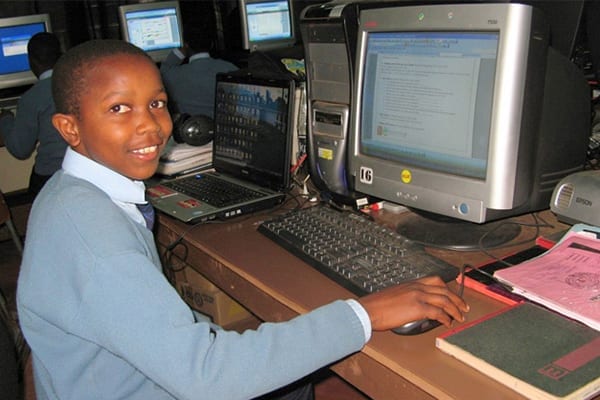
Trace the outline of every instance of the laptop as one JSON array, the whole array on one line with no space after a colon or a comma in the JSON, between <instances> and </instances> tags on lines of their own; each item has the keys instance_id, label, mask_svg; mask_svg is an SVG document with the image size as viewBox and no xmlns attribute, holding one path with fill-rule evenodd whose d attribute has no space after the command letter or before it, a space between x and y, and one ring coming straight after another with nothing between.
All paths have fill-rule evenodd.
<instances>
[{"instance_id":1,"label":"laptop","mask_svg":"<svg viewBox=\"0 0 600 400\"><path fill-rule=\"evenodd\" d=\"M184 222L195 223L215 218L224 219L274 207L283 201L290 186L291 175L290 171L297 107L295 99L295 81L290 78L268 78L249 74L219 73L216 77L215 110L215 127L212 149L212 169L161 182L147 189L148 198L156 209ZM197 190L196 186L212 185L214 180L220 193L212 200L206 189ZM251 194L237 198L224 190L230 186Z\"/></svg>"}]
</instances>

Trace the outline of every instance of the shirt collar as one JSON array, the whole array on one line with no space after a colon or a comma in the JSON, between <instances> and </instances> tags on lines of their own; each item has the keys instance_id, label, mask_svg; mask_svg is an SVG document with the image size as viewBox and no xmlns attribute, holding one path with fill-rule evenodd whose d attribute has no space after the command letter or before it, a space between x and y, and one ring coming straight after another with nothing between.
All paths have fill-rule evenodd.
<instances>
[{"instance_id":1,"label":"shirt collar","mask_svg":"<svg viewBox=\"0 0 600 400\"><path fill-rule=\"evenodd\" d=\"M42 79L50 78L52 76L53 70L51 69L49 70L47 70L41 73L39 77L39 80L44 80Z\"/></svg>"},{"instance_id":2,"label":"shirt collar","mask_svg":"<svg viewBox=\"0 0 600 400\"><path fill-rule=\"evenodd\" d=\"M141 181L132 180L78 153L69 147L66 152L62 165L63 170L68 174L87 181L96 186L106 193L114 200L129 203L141 204L146 203L145 196L145 184Z\"/></svg>"},{"instance_id":3,"label":"shirt collar","mask_svg":"<svg viewBox=\"0 0 600 400\"><path fill-rule=\"evenodd\" d=\"M198 59L203 59L210 58L210 56L208 52L200 52L202 53L197 53L193 55L190 57L188 62L192 62Z\"/></svg>"}]
</instances>

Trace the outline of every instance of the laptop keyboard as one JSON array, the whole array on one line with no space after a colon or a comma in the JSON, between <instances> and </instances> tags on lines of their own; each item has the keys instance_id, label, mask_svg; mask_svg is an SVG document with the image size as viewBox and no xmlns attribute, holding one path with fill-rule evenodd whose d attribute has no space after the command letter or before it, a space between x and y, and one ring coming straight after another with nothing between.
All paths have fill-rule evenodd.
<instances>
[{"instance_id":1,"label":"laptop keyboard","mask_svg":"<svg viewBox=\"0 0 600 400\"><path fill-rule=\"evenodd\" d=\"M162 183L162 185L217 207L224 207L255 199L264 196L262 192L255 191L215 177L209 174L200 174Z\"/></svg>"}]
</instances>

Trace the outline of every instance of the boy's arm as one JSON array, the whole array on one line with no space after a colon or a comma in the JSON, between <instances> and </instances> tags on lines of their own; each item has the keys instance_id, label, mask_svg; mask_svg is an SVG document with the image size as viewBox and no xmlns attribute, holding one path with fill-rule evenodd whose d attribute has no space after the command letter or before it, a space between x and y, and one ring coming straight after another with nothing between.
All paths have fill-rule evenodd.
<instances>
[{"instance_id":1,"label":"boy's arm","mask_svg":"<svg viewBox=\"0 0 600 400\"><path fill-rule=\"evenodd\" d=\"M154 268L135 256L126 262L122 259L105 260L84 296L86 304L79 315L81 319L72 322L75 334L93 341L132 364L157 384L180 399L191 399L199 393L211 393L211 398L252 398L296 380L321 367L359 350L364 344L363 328L351 307L345 301L338 301L287 322L263 325L256 331L241 333L211 330L211 324L204 322L195 323L189 309L177 293L163 277L153 273ZM107 284L116 290L106 297ZM252 371L253 379L249 379L248 371ZM173 374L164 371L178 371Z\"/></svg>"}]
</instances>

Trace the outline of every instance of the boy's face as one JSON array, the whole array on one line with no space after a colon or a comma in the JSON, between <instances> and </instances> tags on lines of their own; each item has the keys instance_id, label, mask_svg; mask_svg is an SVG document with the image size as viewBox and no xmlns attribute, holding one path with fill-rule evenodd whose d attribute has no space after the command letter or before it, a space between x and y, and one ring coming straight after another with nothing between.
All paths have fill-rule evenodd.
<instances>
[{"instance_id":1,"label":"boy's face","mask_svg":"<svg viewBox=\"0 0 600 400\"><path fill-rule=\"evenodd\" d=\"M167 107L167 96L157 68L151 61L138 56L119 54L112 57L108 57L96 64L94 69L88 77L87 90L81 96L79 119L72 115L60 115L71 120L71 132L66 135L61 128L57 126L69 144L79 153L123 175L135 180L147 179L153 175L158 165L160 154L172 132L172 123Z\"/></svg>"}]
</instances>

